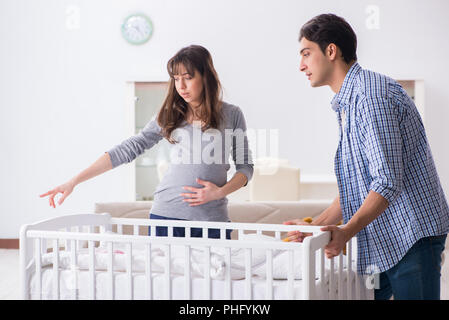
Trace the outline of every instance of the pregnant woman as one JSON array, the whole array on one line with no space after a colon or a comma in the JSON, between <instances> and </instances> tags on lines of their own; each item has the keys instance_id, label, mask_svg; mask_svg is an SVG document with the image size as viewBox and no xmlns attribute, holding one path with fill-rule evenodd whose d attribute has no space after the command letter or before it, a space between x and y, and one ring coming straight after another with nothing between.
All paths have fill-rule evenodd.
<instances>
[{"instance_id":1,"label":"pregnant woman","mask_svg":"<svg viewBox=\"0 0 449 320\"><path fill-rule=\"evenodd\" d=\"M156 118L150 121L139 134L131 137L106 152L90 166L67 182L39 196L49 196L49 205L55 208L55 196L60 192L59 206L71 194L76 185L118 166L132 161L146 150L152 147L165 137L170 143L170 166L156 189L149 219L193 220L200 221L229 221L227 209L227 195L246 185L253 175L253 167L247 139L245 118L239 107L224 102L221 98L222 92L220 83L209 52L203 46L193 45L182 49L168 61L167 68L170 77L167 95ZM230 168L229 159L231 154L237 170L231 180L227 181L227 172ZM220 238L219 229L208 229L208 238ZM156 227L156 236L167 236L167 227ZM191 228L191 237L202 237L202 228ZM174 228L173 236L185 236L183 228ZM227 230L226 236L229 240L231 230Z\"/></svg>"}]
</instances>

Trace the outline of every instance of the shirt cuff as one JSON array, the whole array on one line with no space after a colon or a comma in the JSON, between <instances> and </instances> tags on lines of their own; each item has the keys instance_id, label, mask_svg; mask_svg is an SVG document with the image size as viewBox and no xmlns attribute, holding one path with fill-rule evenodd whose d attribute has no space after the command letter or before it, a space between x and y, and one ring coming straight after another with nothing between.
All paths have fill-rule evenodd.
<instances>
[{"instance_id":1,"label":"shirt cuff","mask_svg":"<svg viewBox=\"0 0 449 320\"><path fill-rule=\"evenodd\" d=\"M249 166L239 167L241 168L236 168L236 173L239 172L243 174L247 177L247 181L244 186L247 186L248 182L251 180L253 173L253 169L252 165L247 165Z\"/></svg>"},{"instance_id":2,"label":"shirt cuff","mask_svg":"<svg viewBox=\"0 0 449 320\"><path fill-rule=\"evenodd\" d=\"M387 200L389 204L390 204L396 200L399 196L401 192L402 191L400 187L390 186L386 186L381 184L377 182L373 182L371 185L370 190L371 190L379 194Z\"/></svg>"},{"instance_id":3,"label":"shirt cuff","mask_svg":"<svg viewBox=\"0 0 449 320\"><path fill-rule=\"evenodd\" d=\"M122 164L119 160L119 159L114 149L112 149L104 153L108 153L109 154L112 166L112 168L114 168Z\"/></svg>"}]
</instances>

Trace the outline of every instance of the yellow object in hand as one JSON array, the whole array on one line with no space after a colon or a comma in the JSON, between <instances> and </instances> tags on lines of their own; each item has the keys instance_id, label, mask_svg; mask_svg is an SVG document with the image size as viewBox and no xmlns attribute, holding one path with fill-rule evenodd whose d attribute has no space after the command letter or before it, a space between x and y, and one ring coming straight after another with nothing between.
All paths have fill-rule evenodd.
<instances>
[{"instance_id":1,"label":"yellow object in hand","mask_svg":"<svg viewBox=\"0 0 449 320\"><path fill-rule=\"evenodd\" d=\"M281 240L284 242L289 242L296 238L296 237L294 234L293 236L287 237ZM302 219L304 220L303 221L310 224L313 220L313 218L311 217L306 217Z\"/></svg>"},{"instance_id":2,"label":"yellow object in hand","mask_svg":"<svg viewBox=\"0 0 449 320\"><path fill-rule=\"evenodd\" d=\"M302 220L307 223L311 223L313 220L313 218L311 217L307 217Z\"/></svg>"}]
</instances>

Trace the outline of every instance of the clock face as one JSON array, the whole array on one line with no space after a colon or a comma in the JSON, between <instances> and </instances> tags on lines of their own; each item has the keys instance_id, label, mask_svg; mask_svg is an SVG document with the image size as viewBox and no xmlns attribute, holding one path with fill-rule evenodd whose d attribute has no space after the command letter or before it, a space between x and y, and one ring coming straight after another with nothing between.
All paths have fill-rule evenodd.
<instances>
[{"instance_id":1,"label":"clock face","mask_svg":"<svg viewBox=\"0 0 449 320\"><path fill-rule=\"evenodd\" d=\"M153 31L153 27L150 19L142 14L133 14L125 19L121 29L123 37L130 43L137 45L142 44L148 41L151 36Z\"/></svg>"}]
</instances>

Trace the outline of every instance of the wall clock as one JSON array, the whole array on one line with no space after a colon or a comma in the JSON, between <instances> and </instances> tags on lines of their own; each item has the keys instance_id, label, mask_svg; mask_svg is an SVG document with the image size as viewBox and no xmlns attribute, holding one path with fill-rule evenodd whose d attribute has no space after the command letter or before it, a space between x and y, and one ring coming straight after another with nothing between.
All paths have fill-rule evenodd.
<instances>
[{"instance_id":1,"label":"wall clock","mask_svg":"<svg viewBox=\"0 0 449 320\"><path fill-rule=\"evenodd\" d=\"M151 21L148 17L143 14L137 13L138 14L133 14L127 17L124 21L121 28L122 34L125 39L130 43L134 45L140 45L146 43L150 39L153 32L153 26Z\"/></svg>"}]
</instances>

